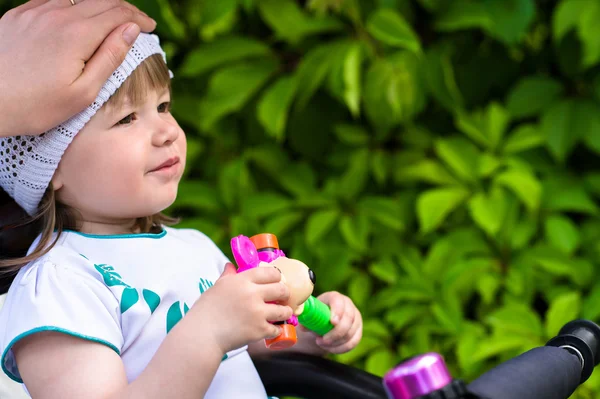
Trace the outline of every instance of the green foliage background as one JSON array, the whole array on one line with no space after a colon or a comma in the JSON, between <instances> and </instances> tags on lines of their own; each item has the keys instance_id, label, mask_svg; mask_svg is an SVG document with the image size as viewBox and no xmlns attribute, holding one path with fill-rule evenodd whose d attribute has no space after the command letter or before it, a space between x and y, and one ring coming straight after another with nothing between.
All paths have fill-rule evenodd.
<instances>
[{"instance_id":1,"label":"green foliage background","mask_svg":"<svg viewBox=\"0 0 600 399\"><path fill-rule=\"evenodd\" d=\"M407 356L428 351L443 353L455 376L470 380L500 362L547 341L567 321L580 317L600 321L599 245L600 135L600 2L594 0L218 0L138 0L133 2L155 19L174 74L174 113L187 133L189 148L186 176L172 212L185 217L183 224L207 232L229 255L228 238L240 234L275 233L289 256L304 260L317 274L317 291L337 290L350 296L360 308L365 320L364 337L357 350L333 358L381 375ZM592 398L600 395L600 373L596 373L573 397Z\"/></svg>"}]
</instances>

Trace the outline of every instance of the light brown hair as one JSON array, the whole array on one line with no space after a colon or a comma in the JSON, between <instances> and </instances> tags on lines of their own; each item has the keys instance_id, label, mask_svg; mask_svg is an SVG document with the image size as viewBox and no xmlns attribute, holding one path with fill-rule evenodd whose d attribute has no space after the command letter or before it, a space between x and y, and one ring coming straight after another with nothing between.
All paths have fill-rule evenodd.
<instances>
[{"instance_id":1,"label":"light brown hair","mask_svg":"<svg viewBox=\"0 0 600 399\"><path fill-rule=\"evenodd\" d=\"M0 196L0 274L7 272L15 272L26 264L35 260L46 254L56 243L62 232L66 230L78 231L79 227L77 211L57 201L51 182L41 201L37 214L30 217L2 192ZM171 89L169 71L161 55L156 54L149 57L138 66L104 106L119 108L127 98L135 106L143 102L149 90L162 90L166 88ZM137 218L134 228L141 233L152 233L159 232L163 225L175 225L179 220L160 213L149 216ZM38 235L41 235L39 242L29 255L25 254ZM57 232L55 240L51 243L53 232Z\"/></svg>"}]
</instances>

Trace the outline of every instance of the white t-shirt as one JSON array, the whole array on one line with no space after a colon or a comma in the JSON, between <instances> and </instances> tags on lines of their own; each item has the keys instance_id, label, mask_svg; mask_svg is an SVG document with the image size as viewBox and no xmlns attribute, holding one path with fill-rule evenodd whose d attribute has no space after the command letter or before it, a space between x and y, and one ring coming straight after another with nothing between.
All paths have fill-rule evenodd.
<instances>
[{"instance_id":1,"label":"white t-shirt","mask_svg":"<svg viewBox=\"0 0 600 399\"><path fill-rule=\"evenodd\" d=\"M20 339L38 331L56 331L103 344L118 353L123 361L129 383L135 380L146 367L171 328L181 319L202 293L211 287L221 274L227 259L217 246L205 235L193 229L175 229L166 227L161 234L145 234L110 236L96 236L73 232L64 232L55 246L49 253L21 269L10 288L4 305L0 312L0 336L1 366L5 373L16 382L22 382L11 347ZM263 399L268 396L245 347L226 353L205 398Z\"/></svg>"}]
</instances>

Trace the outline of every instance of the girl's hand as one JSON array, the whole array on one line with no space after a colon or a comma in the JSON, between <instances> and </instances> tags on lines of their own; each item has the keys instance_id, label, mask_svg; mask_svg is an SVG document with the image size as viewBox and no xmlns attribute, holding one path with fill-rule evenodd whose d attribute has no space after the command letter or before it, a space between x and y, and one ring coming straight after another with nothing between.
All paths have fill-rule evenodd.
<instances>
[{"instance_id":1,"label":"girl's hand","mask_svg":"<svg viewBox=\"0 0 600 399\"><path fill-rule=\"evenodd\" d=\"M293 315L291 307L266 302L282 302L288 300L290 293L286 285L280 282L281 274L276 268L262 267L251 269L238 274L233 264L228 262L223 273L213 286L200 296L186 317L193 313L198 314L198 328L210 328L214 341L224 353L262 339L279 336L281 328L268 322L270 321L285 321Z\"/></svg>"},{"instance_id":2,"label":"girl's hand","mask_svg":"<svg viewBox=\"0 0 600 399\"><path fill-rule=\"evenodd\" d=\"M343 295L338 292L333 291L324 293L316 298L329 306L331 310L331 322L335 328L322 337L316 337L316 344L328 352L338 354L347 352L357 346L362 336L362 328L363 324L360 312L349 297Z\"/></svg>"}]
</instances>

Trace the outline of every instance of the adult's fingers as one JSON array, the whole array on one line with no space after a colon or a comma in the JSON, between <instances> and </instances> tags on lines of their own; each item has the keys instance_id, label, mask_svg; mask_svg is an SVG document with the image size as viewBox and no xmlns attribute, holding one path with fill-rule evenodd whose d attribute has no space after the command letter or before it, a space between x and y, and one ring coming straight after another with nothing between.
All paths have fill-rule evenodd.
<instances>
[{"instance_id":1,"label":"adult's fingers","mask_svg":"<svg viewBox=\"0 0 600 399\"><path fill-rule=\"evenodd\" d=\"M104 41L86 64L82 74L73 84L74 91L80 93L90 103L92 102L104 83L123 61L131 46L139 34L140 28L135 24L130 23L123 26L112 32Z\"/></svg>"},{"instance_id":2,"label":"adult's fingers","mask_svg":"<svg viewBox=\"0 0 600 399\"><path fill-rule=\"evenodd\" d=\"M285 284L278 282L273 283L261 285L262 296L265 302L280 302L288 300L290 295L290 290Z\"/></svg>"},{"instance_id":3,"label":"adult's fingers","mask_svg":"<svg viewBox=\"0 0 600 399\"><path fill-rule=\"evenodd\" d=\"M135 7L127 3L123 2L120 6L114 6L96 14L91 14L91 15L87 22L89 27L97 30L100 35L106 35L120 25L129 22L136 23L143 32L150 32L154 30L156 26L156 23L153 19L142 13ZM91 13L94 10L90 7L87 11ZM83 0L86 2L95 0ZM75 7L84 6L83 2L81 5Z\"/></svg>"}]
</instances>

